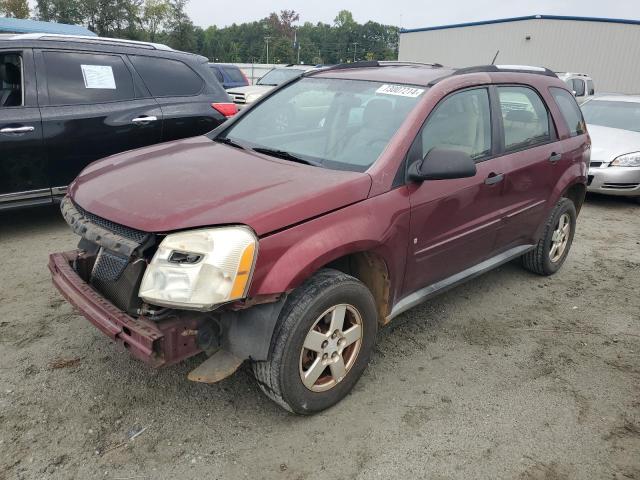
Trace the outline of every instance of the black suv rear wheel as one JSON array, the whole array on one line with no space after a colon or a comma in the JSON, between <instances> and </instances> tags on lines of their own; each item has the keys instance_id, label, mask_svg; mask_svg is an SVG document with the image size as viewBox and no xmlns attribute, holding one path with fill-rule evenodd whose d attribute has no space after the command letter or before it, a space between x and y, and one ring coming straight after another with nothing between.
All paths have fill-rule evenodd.
<instances>
[{"instance_id":1,"label":"black suv rear wheel","mask_svg":"<svg viewBox=\"0 0 640 480\"><path fill-rule=\"evenodd\" d=\"M368 364L377 334L377 312L374 299L367 287L355 278L335 270L325 269L313 276L291 294L281 313L275 333L269 362L253 362L254 375L264 393L283 408L299 414L311 414L326 409L341 400L353 387Z\"/></svg>"}]
</instances>

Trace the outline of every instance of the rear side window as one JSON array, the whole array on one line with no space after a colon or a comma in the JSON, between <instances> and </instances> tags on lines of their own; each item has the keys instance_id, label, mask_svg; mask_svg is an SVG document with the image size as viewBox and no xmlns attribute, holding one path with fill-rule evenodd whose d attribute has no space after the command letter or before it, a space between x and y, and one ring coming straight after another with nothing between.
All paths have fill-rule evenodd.
<instances>
[{"instance_id":1,"label":"rear side window","mask_svg":"<svg viewBox=\"0 0 640 480\"><path fill-rule=\"evenodd\" d=\"M179 96L190 96L199 94L203 87L203 79L198 75L187 65L180 61L162 58L141 56L131 56L129 57L137 71L143 79L152 96L156 97Z\"/></svg>"},{"instance_id":2,"label":"rear side window","mask_svg":"<svg viewBox=\"0 0 640 480\"><path fill-rule=\"evenodd\" d=\"M224 78L221 72L218 68L214 67L210 67L216 78L221 84L224 83Z\"/></svg>"},{"instance_id":3,"label":"rear side window","mask_svg":"<svg viewBox=\"0 0 640 480\"><path fill-rule=\"evenodd\" d=\"M243 82L246 80L245 79L240 69L235 67L222 67L225 72L232 82Z\"/></svg>"},{"instance_id":4,"label":"rear side window","mask_svg":"<svg viewBox=\"0 0 640 480\"><path fill-rule=\"evenodd\" d=\"M429 117L421 133L422 147L422 155L424 156L433 148L448 148L463 151L477 161L491 154L491 120L489 99L487 89L478 89L468 90L453 94L440 103Z\"/></svg>"},{"instance_id":5,"label":"rear side window","mask_svg":"<svg viewBox=\"0 0 640 480\"><path fill-rule=\"evenodd\" d=\"M550 91L560 111L568 126L571 136L583 135L586 131L585 123L580 109L573 95L561 88L554 87L550 87Z\"/></svg>"},{"instance_id":6,"label":"rear side window","mask_svg":"<svg viewBox=\"0 0 640 480\"><path fill-rule=\"evenodd\" d=\"M122 58L116 55L94 54L67 52L44 51L43 55L46 68L46 74L49 103L53 105L69 105L103 103L134 99L134 89L132 77Z\"/></svg>"},{"instance_id":7,"label":"rear side window","mask_svg":"<svg viewBox=\"0 0 640 480\"><path fill-rule=\"evenodd\" d=\"M585 94L585 84L583 80L579 79L572 79L572 83L573 89L576 93L576 96L584 96Z\"/></svg>"},{"instance_id":8,"label":"rear side window","mask_svg":"<svg viewBox=\"0 0 640 480\"><path fill-rule=\"evenodd\" d=\"M528 87L509 86L507 87L498 87L498 93L504 129L505 150L510 151L518 150L547 142L551 140L548 112L543 102L537 93Z\"/></svg>"},{"instance_id":9,"label":"rear side window","mask_svg":"<svg viewBox=\"0 0 640 480\"><path fill-rule=\"evenodd\" d=\"M595 89L593 80L587 80L587 85L588 95L590 95L590 96L595 94Z\"/></svg>"}]
</instances>

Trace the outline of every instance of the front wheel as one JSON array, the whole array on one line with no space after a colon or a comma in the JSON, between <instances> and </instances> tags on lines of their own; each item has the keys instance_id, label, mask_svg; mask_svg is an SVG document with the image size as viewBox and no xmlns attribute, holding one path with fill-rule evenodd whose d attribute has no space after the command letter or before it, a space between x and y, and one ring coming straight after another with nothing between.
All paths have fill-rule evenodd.
<instances>
[{"instance_id":1,"label":"front wheel","mask_svg":"<svg viewBox=\"0 0 640 480\"><path fill-rule=\"evenodd\" d=\"M526 269L538 274L547 276L556 273L562 266L568 254L574 237L577 216L574 203L570 199L561 198L552 211L549 216L542 236L535 248L523 255L522 260L523 265Z\"/></svg>"},{"instance_id":2,"label":"front wheel","mask_svg":"<svg viewBox=\"0 0 640 480\"><path fill-rule=\"evenodd\" d=\"M281 313L274 335L270 361L253 363L254 375L264 393L282 407L297 414L312 414L330 407L345 397L355 384L368 364L377 334L377 312L374 299L367 287L355 278L335 270L326 269L313 276L291 294Z\"/></svg>"}]
</instances>

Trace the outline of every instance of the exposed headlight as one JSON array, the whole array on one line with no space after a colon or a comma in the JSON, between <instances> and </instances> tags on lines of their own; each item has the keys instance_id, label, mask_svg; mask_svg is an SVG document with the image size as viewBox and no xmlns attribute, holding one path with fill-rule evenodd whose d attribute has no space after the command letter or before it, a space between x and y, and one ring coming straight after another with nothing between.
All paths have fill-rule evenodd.
<instances>
[{"instance_id":1,"label":"exposed headlight","mask_svg":"<svg viewBox=\"0 0 640 480\"><path fill-rule=\"evenodd\" d=\"M246 297L250 282L257 250L257 240L253 232L247 227L237 226L195 230L171 234L165 237L145 272L138 295L146 302L156 305L206 311L211 309L217 305Z\"/></svg>"},{"instance_id":2,"label":"exposed headlight","mask_svg":"<svg viewBox=\"0 0 640 480\"><path fill-rule=\"evenodd\" d=\"M635 152L631 153L625 154L616 158L611 162L610 166L625 167L640 167L640 152Z\"/></svg>"}]
</instances>

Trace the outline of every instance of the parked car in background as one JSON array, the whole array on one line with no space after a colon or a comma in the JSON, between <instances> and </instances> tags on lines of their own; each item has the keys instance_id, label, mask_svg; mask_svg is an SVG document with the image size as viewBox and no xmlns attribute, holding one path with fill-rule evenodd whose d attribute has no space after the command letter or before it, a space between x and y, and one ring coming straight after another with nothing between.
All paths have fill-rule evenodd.
<instances>
[{"instance_id":1,"label":"parked car in background","mask_svg":"<svg viewBox=\"0 0 640 480\"><path fill-rule=\"evenodd\" d=\"M54 199L63 197L69 183L89 164L95 160L117 153L162 142L203 134L218 126L238 110L215 78L204 57L176 51L163 45L97 37L84 37L47 34L24 34L0 36L0 209L51 203ZM118 185L113 185L111 191L117 191Z\"/></svg>"},{"instance_id":2,"label":"parked car in background","mask_svg":"<svg viewBox=\"0 0 640 480\"><path fill-rule=\"evenodd\" d=\"M264 95L272 90L276 87L316 67L312 66L298 65L290 65L285 67L278 67L271 70L258 80L255 85L237 88L233 88L228 90L229 95L240 109L247 105L253 103Z\"/></svg>"},{"instance_id":3,"label":"parked car in background","mask_svg":"<svg viewBox=\"0 0 640 480\"><path fill-rule=\"evenodd\" d=\"M589 75L581 73L558 72L557 74L559 78L565 82L569 88L574 94L579 104L583 103L587 99L595 95L595 87L593 79Z\"/></svg>"},{"instance_id":4,"label":"parked car in background","mask_svg":"<svg viewBox=\"0 0 640 480\"><path fill-rule=\"evenodd\" d=\"M640 96L626 95L603 95L588 100L582 105L582 109L592 141L592 152L589 173L588 190L595 193L632 197L640 203Z\"/></svg>"},{"instance_id":5,"label":"parked car in background","mask_svg":"<svg viewBox=\"0 0 640 480\"><path fill-rule=\"evenodd\" d=\"M223 379L249 360L262 391L281 406L299 414L312 414L335 404L349 392L367 366L376 341L377 330L408 309L449 288L518 257L526 268L543 276L559 271L569 252L586 187L590 141L574 97L553 73L543 68L486 66L455 70L429 65L365 62L308 72L262 99L250 109L205 136L121 154L91 165L75 180L62 204L62 213L72 229L82 238L77 251L51 254L49 266L55 286L91 323L126 347L131 354L156 366L169 365L203 352L211 355L189 374L191 380L212 383ZM283 131L271 119L290 105L298 120ZM318 98L316 103L298 101L306 97ZM515 103L525 109L505 108Z\"/></svg>"},{"instance_id":6,"label":"parked car in background","mask_svg":"<svg viewBox=\"0 0 640 480\"><path fill-rule=\"evenodd\" d=\"M209 63L209 66L218 80L222 85L225 90L232 88L248 86L250 83L243 71L238 66L227 64Z\"/></svg>"}]
</instances>

